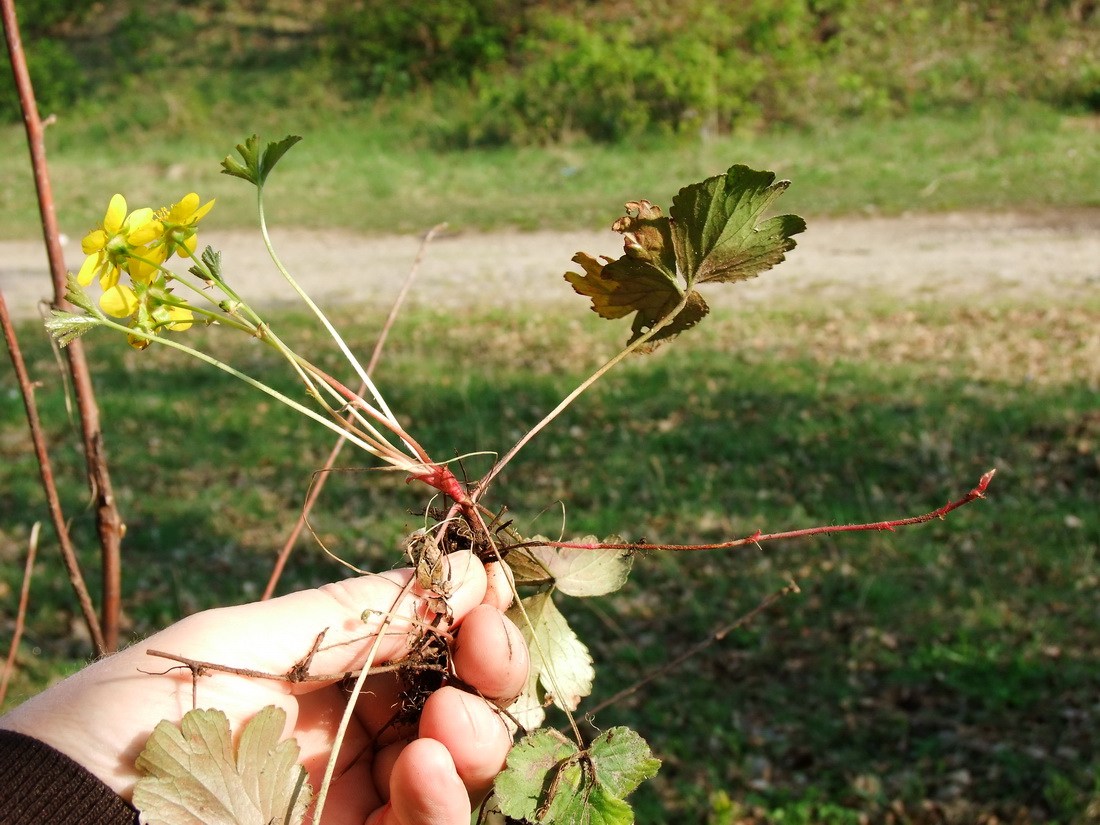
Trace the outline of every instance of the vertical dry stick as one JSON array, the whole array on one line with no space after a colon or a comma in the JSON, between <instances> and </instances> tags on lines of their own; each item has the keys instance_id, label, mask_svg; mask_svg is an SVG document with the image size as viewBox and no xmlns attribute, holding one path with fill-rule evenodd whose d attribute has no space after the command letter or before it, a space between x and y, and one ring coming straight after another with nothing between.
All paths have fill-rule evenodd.
<instances>
[{"instance_id":1,"label":"vertical dry stick","mask_svg":"<svg viewBox=\"0 0 1100 825\"><path fill-rule=\"evenodd\" d=\"M5 700L10 677L14 669L18 648L24 627L29 595L30 586L37 549L40 523L36 521L32 528L28 543L28 551L14 629L8 655L6 659L3 673L0 677L0 708Z\"/></svg>"},{"instance_id":2,"label":"vertical dry stick","mask_svg":"<svg viewBox=\"0 0 1100 825\"><path fill-rule=\"evenodd\" d=\"M3 294L0 291L0 322L22 395L28 423L52 522L58 537L63 559L97 654L101 655L106 652L106 645L96 613L80 570L76 555L63 514L53 475L45 440L34 399L34 392L11 321Z\"/></svg>"},{"instance_id":3,"label":"vertical dry stick","mask_svg":"<svg viewBox=\"0 0 1100 825\"><path fill-rule=\"evenodd\" d=\"M297 521L278 556L273 570L261 599L266 600L272 597L289 555L306 523L314 505L321 492L329 472L334 465L346 441L342 435L337 438L321 470L317 473L316 480L311 487ZM441 223L430 229L423 239L415 259L390 310L379 336L366 369L367 376L372 376L379 360L384 344L400 310L422 261L427 248L437 232L446 227L446 223ZM361 395L366 391L366 385L361 385L356 394Z\"/></svg>"},{"instance_id":4,"label":"vertical dry stick","mask_svg":"<svg viewBox=\"0 0 1100 825\"><path fill-rule=\"evenodd\" d=\"M120 546L123 526L117 508L107 467L98 409L81 343L78 339L65 348L80 417L85 456L101 548L102 578L102 620L103 642L108 652L117 649L119 632L121 571ZM8 52L22 108L37 192L44 237L52 276L56 307L71 308L66 299L66 272L46 159L43 123L40 119L19 33L13 0L0 0L0 7Z\"/></svg>"}]
</instances>

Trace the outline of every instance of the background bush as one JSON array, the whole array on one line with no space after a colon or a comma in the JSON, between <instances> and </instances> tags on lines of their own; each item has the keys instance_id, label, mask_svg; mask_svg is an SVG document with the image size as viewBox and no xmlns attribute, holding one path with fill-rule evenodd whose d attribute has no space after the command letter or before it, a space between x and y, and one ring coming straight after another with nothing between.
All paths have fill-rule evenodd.
<instances>
[{"instance_id":1,"label":"background bush","mask_svg":"<svg viewBox=\"0 0 1100 825\"><path fill-rule=\"evenodd\" d=\"M97 112L118 107L117 94L136 93L128 108L214 113L228 97L292 106L306 95L331 105L382 106L413 132L449 146L553 143L578 137L602 141L637 139L643 135L722 134L777 124L795 125L856 116L883 117L1006 99L1039 101L1067 109L1100 109L1100 18L1095 0L970 0L893 0L872 4L843 0L657 0L644 4L555 0L427 0L417 3L388 0L332 0L312 4L299 0L192 0L182 5L160 0L123 0L94 11L55 0L30 0L19 5L31 64L43 109L83 106ZM0 113L10 120L17 116L11 94L1 94Z\"/></svg>"}]
</instances>

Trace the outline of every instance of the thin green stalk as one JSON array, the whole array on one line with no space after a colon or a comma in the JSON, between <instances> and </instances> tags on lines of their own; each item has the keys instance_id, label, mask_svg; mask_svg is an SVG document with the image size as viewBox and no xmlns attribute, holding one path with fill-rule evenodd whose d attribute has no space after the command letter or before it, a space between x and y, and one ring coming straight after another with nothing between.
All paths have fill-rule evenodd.
<instances>
[{"instance_id":1,"label":"thin green stalk","mask_svg":"<svg viewBox=\"0 0 1100 825\"><path fill-rule=\"evenodd\" d=\"M323 312L301 287L282 263L277 254L271 241L266 221L263 199L263 185L257 187L258 208L260 228L265 245L272 260L282 275L320 321L378 404L386 419L396 424L396 418L389 408L381 394L365 370L347 346L345 342Z\"/></svg>"},{"instance_id":2,"label":"thin green stalk","mask_svg":"<svg viewBox=\"0 0 1100 825\"><path fill-rule=\"evenodd\" d=\"M100 323L131 336L178 350L209 364L233 376L335 432L344 435L348 431L336 423L305 406L284 395L276 390L212 356L168 338L161 337L126 327L107 318L102 318ZM377 448L353 434L348 434L349 440L370 454L385 458Z\"/></svg>"},{"instance_id":3,"label":"thin green stalk","mask_svg":"<svg viewBox=\"0 0 1100 825\"><path fill-rule=\"evenodd\" d=\"M490 484L527 443L559 415L577 398L605 374L627 357L653 338L659 331L671 323L686 305L690 289L685 292L678 305L662 320L604 364L571 392L549 413L526 433L488 472L478 483L471 494L471 498L476 502L484 493Z\"/></svg>"},{"instance_id":4,"label":"thin green stalk","mask_svg":"<svg viewBox=\"0 0 1100 825\"><path fill-rule=\"evenodd\" d=\"M362 695L366 680L370 673L388 628L395 618L395 612L402 600L411 591L417 577L413 576L402 587L395 599L390 610L383 617L376 635L370 647L365 661L351 691L333 740L333 744L316 800L313 815L313 822L322 825L322 816L335 771L340 751L352 718L358 705L358 699Z\"/></svg>"},{"instance_id":5,"label":"thin green stalk","mask_svg":"<svg viewBox=\"0 0 1100 825\"><path fill-rule=\"evenodd\" d=\"M219 324L224 324L233 328L252 335L256 333L255 328L249 326L244 322L239 321L223 314L207 309L195 306L183 300L175 300L167 299L162 303L172 306L189 310L193 313L199 314L209 318Z\"/></svg>"}]
</instances>

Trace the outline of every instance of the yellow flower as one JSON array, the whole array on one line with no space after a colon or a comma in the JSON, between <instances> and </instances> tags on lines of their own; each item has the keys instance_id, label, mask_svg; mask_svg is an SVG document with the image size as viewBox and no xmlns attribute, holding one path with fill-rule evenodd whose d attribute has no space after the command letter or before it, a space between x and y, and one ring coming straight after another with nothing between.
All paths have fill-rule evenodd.
<instances>
[{"instance_id":1,"label":"yellow flower","mask_svg":"<svg viewBox=\"0 0 1100 825\"><path fill-rule=\"evenodd\" d=\"M86 286L98 277L102 290L107 291L118 284L121 270L126 269L131 254L135 249L151 242L163 232L163 228L150 208L137 209L127 215L126 199L119 193L112 197L101 226L86 235L82 241L82 250L88 256L80 268L77 279L81 286Z\"/></svg>"},{"instance_id":2,"label":"yellow flower","mask_svg":"<svg viewBox=\"0 0 1100 825\"><path fill-rule=\"evenodd\" d=\"M125 284L117 284L106 289L100 299L100 305L103 310L110 315L121 318L131 316L138 308L139 300L134 290Z\"/></svg>"},{"instance_id":3,"label":"yellow flower","mask_svg":"<svg viewBox=\"0 0 1100 825\"><path fill-rule=\"evenodd\" d=\"M160 271L159 264L163 262L163 246L150 249L133 250L135 257L131 257L128 263L128 272L133 282L137 283L148 284L152 283Z\"/></svg>"},{"instance_id":4,"label":"yellow flower","mask_svg":"<svg viewBox=\"0 0 1100 825\"><path fill-rule=\"evenodd\" d=\"M170 207L159 210L155 216L162 229L158 242L166 249L166 258L177 252L182 257L193 257L197 246L196 234L198 222L209 212L216 201L212 200L200 206L200 197L192 192Z\"/></svg>"},{"instance_id":5,"label":"yellow flower","mask_svg":"<svg viewBox=\"0 0 1100 825\"><path fill-rule=\"evenodd\" d=\"M129 325L130 329L154 336L166 331L183 331L189 329L193 322L193 312L189 306L178 304L167 284L167 276L163 273L157 272L149 282L135 281L133 288L121 284L104 293L101 304L105 311L117 317L132 316ZM145 349L150 341L131 334L128 338L129 344L138 349Z\"/></svg>"},{"instance_id":6,"label":"yellow flower","mask_svg":"<svg viewBox=\"0 0 1100 825\"><path fill-rule=\"evenodd\" d=\"M193 322L193 314L191 310L183 307L168 305L163 305L157 309L162 310L166 320L164 322L168 329L174 331L184 331L190 328ZM155 317L158 312L154 312Z\"/></svg>"},{"instance_id":7,"label":"yellow flower","mask_svg":"<svg viewBox=\"0 0 1100 825\"><path fill-rule=\"evenodd\" d=\"M136 209L128 214L125 198L118 193L112 198L102 223L82 240L82 248L87 256L76 279L84 287L97 279L103 291L99 304L105 312L117 318L129 318L130 330L154 336L166 331L185 331L193 324L194 315L187 303L175 297L167 285L172 275L161 268L162 263L175 252L192 257L196 244L195 236L197 224L211 209L213 201L200 206L198 194L190 193L179 202L155 213L149 208ZM143 350L150 342L131 333L128 338L132 346ZM120 283L122 273L128 274L130 283Z\"/></svg>"}]
</instances>

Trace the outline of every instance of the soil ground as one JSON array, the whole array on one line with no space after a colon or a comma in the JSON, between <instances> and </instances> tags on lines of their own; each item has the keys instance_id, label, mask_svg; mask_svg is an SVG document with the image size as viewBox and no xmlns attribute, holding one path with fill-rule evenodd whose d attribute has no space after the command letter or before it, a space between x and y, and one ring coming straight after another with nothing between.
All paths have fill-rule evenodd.
<instances>
[{"instance_id":1,"label":"soil ground","mask_svg":"<svg viewBox=\"0 0 1100 825\"><path fill-rule=\"evenodd\" d=\"M1049 210L1024 213L945 213L874 217L813 218L782 268L732 290L716 290L707 295L712 304L858 304L889 298L893 304L940 302L956 305L1023 304L1075 304L1100 296L1100 210ZM418 272L412 300L417 305L507 307L527 304L547 308L577 300L561 279L576 251L615 256L622 254L617 234L605 231L462 234L439 234L430 247ZM280 256L310 294L321 303L356 301L387 307L415 258L420 241L416 237L360 236L340 231L274 230L273 239ZM222 250L226 275L243 296L269 295L268 304L293 298L268 261L258 232L200 233L200 243ZM48 289L44 248L36 241L0 242L0 286L13 316L32 318ZM68 238L65 247L68 265L75 270L83 259L78 239Z\"/></svg>"}]
</instances>

